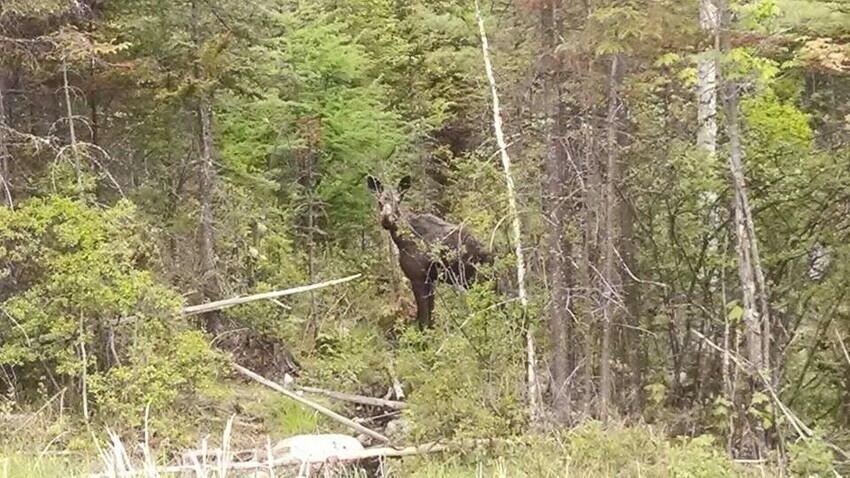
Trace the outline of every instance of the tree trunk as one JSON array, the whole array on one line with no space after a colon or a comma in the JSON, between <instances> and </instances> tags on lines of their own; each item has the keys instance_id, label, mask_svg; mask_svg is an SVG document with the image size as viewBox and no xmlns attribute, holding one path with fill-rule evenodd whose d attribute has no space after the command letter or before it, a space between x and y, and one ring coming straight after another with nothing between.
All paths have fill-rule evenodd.
<instances>
[{"instance_id":1,"label":"tree trunk","mask_svg":"<svg viewBox=\"0 0 850 478\"><path fill-rule=\"evenodd\" d=\"M734 194L734 224L736 232L739 276L742 292L742 303L747 349L747 358L752 368L749 378L750 386L749 397L762 388L760 374L764 373L768 364L765 353L770 338L764 335L765 331L769 332L765 289L753 223L752 211L749 203L743 163L744 155L738 115L738 84L724 77L725 109L730 152L729 164ZM756 456L762 456L765 450L765 436L759 420L750 420L750 428L752 437L751 450ZM726 0L721 0L720 9L723 16L721 42L722 51L727 54L731 51L729 30L730 26L730 13ZM760 292L761 312L755 296Z\"/></svg>"},{"instance_id":2,"label":"tree trunk","mask_svg":"<svg viewBox=\"0 0 850 478\"><path fill-rule=\"evenodd\" d=\"M546 263L550 295L547 305L547 313L552 344L551 380L552 392L552 405L557 423L568 424L572 413L572 387L569 382L573 367L570 346L572 339L570 308L572 281L571 265L572 245L566 222L571 192L566 189L573 182L568 180L563 147L560 142L564 139L566 109L561 100L559 80L561 67L554 54L557 32L555 17L559 2L555 0L547 0L542 8L541 23L544 40L544 53L548 67L544 74L544 96L547 103L547 152L545 160L545 189L544 214L550 226L547 242L547 258Z\"/></svg>"},{"instance_id":3,"label":"tree trunk","mask_svg":"<svg viewBox=\"0 0 850 478\"><path fill-rule=\"evenodd\" d=\"M217 277L214 228L213 196L216 183L216 173L213 158L212 109L207 91L200 90L196 100L196 112L199 123L199 133L198 196L200 207L199 239L200 269L202 293L204 301L214 301L220 298L220 285ZM201 43L200 35L201 25L201 16L200 5L197 0L191 2L193 19L193 40L196 51L200 53ZM220 325L220 313L212 312L204 316L205 326L209 331L217 331ZM200 81L204 76L196 64L194 71L195 79Z\"/></svg>"},{"instance_id":4,"label":"tree trunk","mask_svg":"<svg viewBox=\"0 0 850 478\"><path fill-rule=\"evenodd\" d=\"M611 63L608 80L608 104L606 142L606 167L604 197L604 221L603 264L602 271L604 282L602 286L603 296L603 307L602 340L600 352L600 407L599 414L603 421L608 419L612 408L611 401L613 393L612 364L612 339L614 324L620 322L622 314L620 269L617 264L619 260L616 248L618 242L619 202L617 188L621 180L621 169L618 157L619 147L617 128L617 117L620 106L617 91L620 74L620 59L616 55L611 58Z\"/></svg>"},{"instance_id":5,"label":"tree trunk","mask_svg":"<svg viewBox=\"0 0 850 478\"><path fill-rule=\"evenodd\" d=\"M11 156L8 149L6 137L7 133L6 129L8 128L5 111L4 98L4 89L5 85L2 76L0 76L0 186L7 204L10 208L14 208L14 204L11 190L9 170L9 160Z\"/></svg>"},{"instance_id":6,"label":"tree trunk","mask_svg":"<svg viewBox=\"0 0 850 478\"><path fill-rule=\"evenodd\" d=\"M62 64L63 80L63 87L66 106L66 111L70 137L71 151L75 171L77 178L78 187L82 187L82 174L79 153L77 149L77 142L73 112L70 94L70 87L67 72L67 64L63 58Z\"/></svg>"},{"instance_id":7,"label":"tree trunk","mask_svg":"<svg viewBox=\"0 0 850 478\"><path fill-rule=\"evenodd\" d=\"M716 121L717 107L717 93L716 70L717 59L716 36L718 25L717 9L712 0L699 0L699 25L705 33L711 36L713 46L702 54L698 61L697 95L698 103L698 122L697 143L698 147L706 152L711 157L715 156L717 144L717 125Z\"/></svg>"},{"instance_id":8,"label":"tree trunk","mask_svg":"<svg viewBox=\"0 0 850 478\"><path fill-rule=\"evenodd\" d=\"M203 294L205 301L214 301L220 299L220 291L217 277L215 251L213 200L213 193L216 181L216 174L212 156L212 148L213 140L211 128L211 107L204 97L198 101L198 115L200 123L200 160L198 168L198 196L201 210L199 246ZM211 330L217 330L218 314L213 312L206 317L207 327Z\"/></svg>"},{"instance_id":9,"label":"tree trunk","mask_svg":"<svg viewBox=\"0 0 850 478\"><path fill-rule=\"evenodd\" d=\"M599 302L597 295L599 255L599 239L597 232L600 226L601 181L598 162L595 154L594 137L594 125L585 119L589 116L585 110L583 114L582 135L583 167L585 178L583 205L583 250L579 269L581 288L583 292L584 306L581 312L584 316L584 334L583 341L584 351L583 398L585 413L593 416L595 348L597 340L597 309Z\"/></svg>"}]
</instances>

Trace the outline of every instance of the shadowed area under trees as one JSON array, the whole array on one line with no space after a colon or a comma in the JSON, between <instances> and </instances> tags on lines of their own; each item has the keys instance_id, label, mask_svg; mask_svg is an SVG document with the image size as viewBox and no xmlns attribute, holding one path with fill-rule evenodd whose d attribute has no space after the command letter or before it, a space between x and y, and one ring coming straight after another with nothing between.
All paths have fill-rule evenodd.
<instances>
[{"instance_id":1,"label":"shadowed area under trees","mask_svg":"<svg viewBox=\"0 0 850 478\"><path fill-rule=\"evenodd\" d=\"M850 69L850 3L824 0L637 0L626 2L395 0L0 0L0 477L129 474L154 476L153 469L202 475L192 460L204 455L211 476L338 469L375 476L608 476L835 476L850 473ZM307 443L344 447L318 454Z\"/></svg>"}]
</instances>

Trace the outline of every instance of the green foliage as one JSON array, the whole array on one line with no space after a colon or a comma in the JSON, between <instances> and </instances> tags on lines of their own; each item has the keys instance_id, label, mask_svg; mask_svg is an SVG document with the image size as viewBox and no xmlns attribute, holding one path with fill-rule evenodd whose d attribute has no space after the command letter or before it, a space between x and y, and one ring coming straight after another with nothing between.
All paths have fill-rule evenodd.
<instances>
[{"instance_id":1,"label":"green foliage","mask_svg":"<svg viewBox=\"0 0 850 478\"><path fill-rule=\"evenodd\" d=\"M15 283L15 293L0 304L7 319L0 326L0 363L25 366L30 379L36 382L60 375L77 376L83 367L78 349L81 342L91 348L96 337L113 328L114 320L134 316L138 322L157 322L172 318L179 301L174 294L156 283L150 273L136 266L149 251L144 243L141 224L134 221L134 208L128 202L120 202L114 207L102 210L78 201L54 196L29 200L16 210L0 209L0 255L7 278ZM104 367L107 356L91 353L89 366Z\"/></svg>"},{"instance_id":2,"label":"green foliage","mask_svg":"<svg viewBox=\"0 0 850 478\"><path fill-rule=\"evenodd\" d=\"M135 344L129 354L128 362L91 377L90 389L96 403L103 412L109 423L119 423L128 428L142 427L147 406L155 421L161 423L164 418L172 413L190 413L189 405L196 394L210 389L218 377L217 371L223 364L220 356L213 352L204 336L199 331L187 331L174 336L162 334L163 330L159 333L151 331L144 335L145 340Z\"/></svg>"},{"instance_id":3,"label":"green foliage","mask_svg":"<svg viewBox=\"0 0 850 478\"><path fill-rule=\"evenodd\" d=\"M400 471L406 476L425 477L474 477L478 476L521 477L555 477L570 476L635 478L644 476L677 478L762 476L758 470L747 470L732 463L712 438L703 436L692 439L671 441L643 427L625 429L613 427L605 428L597 422L590 422L569 433L558 433L548 436L532 435L500 445L496 444L485 450L475 450L450 461L431 459L412 460L403 464Z\"/></svg>"},{"instance_id":4,"label":"green foliage","mask_svg":"<svg viewBox=\"0 0 850 478\"><path fill-rule=\"evenodd\" d=\"M812 439L795 443L789 444L788 449L790 461L790 470L794 476L810 478L815 477L827 477L836 475L833 465L834 456L831 450L822 440Z\"/></svg>"},{"instance_id":5,"label":"green foliage","mask_svg":"<svg viewBox=\"0 0 850 478\"><path fill-rule=\"evenodd\" d=\"M0 477L5 478L62 478L72 475L84 475L90 472L90 464L76 457L37 456L37 454L29 456L13 452L7 453L0 449Z\"/></svg>"},{"instance_id":6,"label":"green foliage","mask_svg":"<svg viewBox=\"0 0 850 478\"><path fill-rule=\"evenodd\" d=\"M681 478L688 478L731 477L740 475L726 455L724 450L719 446L715 437L707 435L703 435L687 441L680 446L671 448L667 453L667 471L670 477Z\"/></svg>"},{"instance_id":7,"label":"green foliage","mask_svg":"<svg viewBox=\"0 0 850 478\"><path fill-rule=\"evenodd\" d=\"M517 388L523 377L522 349L518 309L496 305L497 298L484 286L479 285L457 299L458 307L447 307L452 293L448 288L437 293L446 304L436 314L435 322L442 325L437 330L421 332L411 327L404 332L399 345L397 370L414 392L409 396L410 408L404 412L412 427L414 436L422 440L450 437L504 436L518 432L526 419Z\"/></svg>"},{"instance_id":8,"label":"green foliage","mask_svg":"<svg viewBox=\"0 0 850 478\"><path fill-rule=\"evenodd\" d=\"M277 198L290 207L303 207L306 195L315 193L322 210L323 227L337 232L340 238L349 238L366 221L371 208L371 199L361 181L366 172L386 168L379 160L405 142L405 133L397 115L390 109L385 86L370 75L378 59L349 32L350 27L346 22L320 10L305 9L273 17L274 27L286 32L252 48L249 56L256 59L255 76L268 90L259 101L235 97L225 98L220 116L223 142L222 154L237 183L254 189L258 184L269 193L279 191ZM313 174L323 179L313 191L307 186L293 187L307 171L297 169L305 155L316 156Z\"/></svg>"},{"instance_id":9,"label":"green foliage","mask_svg":"<svg viewBox=\"0 0 850 478\"><path fill-rule=\"evenodd\" d=\"M331 389L354 392L358 392L361 387L383 382L387 372L386 368L389 352L384 341L370 328L359 326L352 327L343 324L326 328L316 339L316 355L311 358L311 379Z\"/></svg>"},{"instance_id":10,"label":"green foliage","mask_svg":"<svg viewBox=\"0 0 850 478\"><path fill-rule=\"evenodd\" d=\"M279 435L283 437L291 436L300 434L313 433L319 428L319 418L317 413L313 411L305 409L303 405L296 403L287 398L282 399L278 398L272 406L269 418L271 422L269 428Z\"/></svg>"}]
</instances>

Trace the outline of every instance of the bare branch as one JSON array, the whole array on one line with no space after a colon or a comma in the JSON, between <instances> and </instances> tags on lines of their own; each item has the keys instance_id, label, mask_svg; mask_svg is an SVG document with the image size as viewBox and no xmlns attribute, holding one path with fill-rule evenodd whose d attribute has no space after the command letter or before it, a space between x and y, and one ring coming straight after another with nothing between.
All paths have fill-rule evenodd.
<instances>
[{"instance_id":1,"label":"bare branch","mask_svg":"<svg viewBox=\"0 0 850 478\"><path fill-rule=\"evenodd\" d=\"M184 308L181 313L187 316L223 309L234 306L259 300L274 299L280 297L314 290L347 282L358 278L363 274L357 274L343 278L327 281L315 284L276 291L252 295L244 297L239 297L212 302Z\"/></svg>"}]
</instances>

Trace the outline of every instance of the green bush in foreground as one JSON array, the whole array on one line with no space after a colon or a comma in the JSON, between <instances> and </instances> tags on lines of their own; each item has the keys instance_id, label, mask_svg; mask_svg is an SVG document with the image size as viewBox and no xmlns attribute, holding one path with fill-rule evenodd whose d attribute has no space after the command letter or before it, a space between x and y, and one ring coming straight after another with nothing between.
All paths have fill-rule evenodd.
<instances>
[{"instance_id":1,"label":"green bush in foreground","mask_svg":"<svg viewBox=\"0 0 850 478\"><path fill-rule=\"evenodd\" d=\"M444 478L484 476L534 478L579 476L585 478L633 477L662 478L710 478L764 476L774 476L773 471L740 466L730 460L720 445L707 436L684 440L671 440L644 427L618 428L604 428L599 422L591 422L571 432L554 434L549 436L527 436L508 443L496 445L494 449L458 455L422 457L392 464L399 476Z\"/></svg>"}]
</instances>

